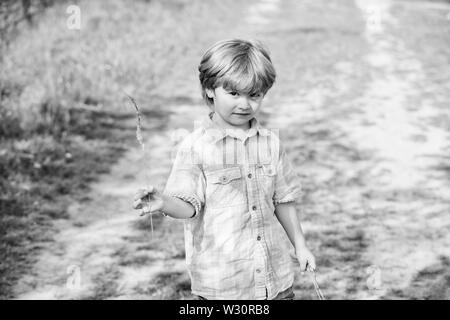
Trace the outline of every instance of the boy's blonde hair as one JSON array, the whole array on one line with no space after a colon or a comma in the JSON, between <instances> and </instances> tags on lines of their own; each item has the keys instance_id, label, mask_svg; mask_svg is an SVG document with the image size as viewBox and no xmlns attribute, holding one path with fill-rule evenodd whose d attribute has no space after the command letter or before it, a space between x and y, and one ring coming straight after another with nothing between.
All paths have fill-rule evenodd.
<instances>
[{"instance_id":1,"label":"boy's blonde hair","mask_svg":"<svg viewBox=\"0 0 450 320\"><path fill-rule=\"evenodd\" d=\"M209 106L213 106L213 99L208 97L206 93L206 89L214 89L222 86L224 89L249 95L262 93L266 94L275 81L276 73L268 52L260 42L250 40L232 39L217 42L204 53L198 68L203 98Z\"/></svg>"}]
</instances>

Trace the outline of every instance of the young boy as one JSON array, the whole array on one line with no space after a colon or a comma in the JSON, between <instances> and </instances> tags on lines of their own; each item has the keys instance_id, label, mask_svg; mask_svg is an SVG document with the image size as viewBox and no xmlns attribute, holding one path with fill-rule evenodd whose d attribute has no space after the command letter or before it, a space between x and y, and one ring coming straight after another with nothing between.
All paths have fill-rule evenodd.
<instances>
[{"instance_id":1,"label":"young boy","mask_svg":"<svg viewBox=\"0 0 450 320\"><path fill-rule=\"evenodd\" d=\"M212 111L197 128L181 142L172 170L163 193L152 187L137 192L133 207L147 213L162 211L165 215L185 220L185 238L186 260L192 287L192 293L204 299L293 299L294 261L298 260L301 270L315 269L315 258L307 247L294 204L300 200L301 194L300 184L275 131L261 128L256 118L265 95L274 83L276 74L268 53L259 42L234 39L218 42L206 51L199 66L199 75L204 100Z\"/></svg>"}]
</instances>

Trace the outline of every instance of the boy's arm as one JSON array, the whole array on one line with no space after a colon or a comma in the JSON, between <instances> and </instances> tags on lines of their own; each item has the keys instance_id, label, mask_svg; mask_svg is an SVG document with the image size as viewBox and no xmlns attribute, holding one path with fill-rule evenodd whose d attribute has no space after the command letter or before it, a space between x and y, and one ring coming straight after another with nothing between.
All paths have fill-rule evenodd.
<instances>
[{"instance_id":1,"label":"boy's arm","mask_svg":"<svg viewBox=\"0 0 450 320\"><path fill-rule=\"evenodd\" d=\"M299 249L306 247L306 243L301 226L299 219L298 219L296 210L291 201L287 203L280 203L275 206L275 212L276 216L280 223L283 227L287 234L289 239L293 245L296 251Z\"/></svg>"},{"instance_id":2,"label":"boy's arm","mask_svg":"<svg viewBox=\"0 0 450 320\"><path fill-rule=\"evenodd\" d=\"M164 202L162 210L165 214L178 219L194 218L200 211L204 203L204 198L205 180L201 164L201 159L194 145L197 138L192 135L188 135L179 145L173 165L165 187L162 193Z\"/></svg>"},{"instance_id":3,"label":"boy's arm","mask_svg":"<svg viewBox=\"0 0 450 320\"><path fill-rule=\"evenodd\" d=\"M174 196L161 193L157 189L150 185L147 189L139 189L135 196L133 207L135 209L142 209L141 215L148 213L162 212L164 215L179 219L193 218L196 213L196 207L195 206L196 202L194 198L179 196ZM198 205L197 210L199 210Z\"/></svg>"},{"instance_id":4,"label":"boy's arm","mask_svg":"<svg viewBox=\"0 0 450 320\"><path fill-rule=\"evenodd\" d=\"M181 219L185 219L193 217L195 213L195 209L193 205L188 202L176 197L166 195L162 195L163 205L161 209L165 214L174 218Z\"/></svg>"},{"instance_id":5,"label":"boy's arm","mask_svg":"<svg viewBox=\"0 0 450 320\"><path fill-rule=\"evenodd\" d=\"M314 256L308 248L305 240L299 219L298 219L296 210L292 202L285 203L280 203L275 206L275 214L280 223L286 232L289 239L294 246L296 255L299 262L301 270L306 270L307 265L311 266L313 270L316 269L316 265Z\"/></svg>"}]
</instances>

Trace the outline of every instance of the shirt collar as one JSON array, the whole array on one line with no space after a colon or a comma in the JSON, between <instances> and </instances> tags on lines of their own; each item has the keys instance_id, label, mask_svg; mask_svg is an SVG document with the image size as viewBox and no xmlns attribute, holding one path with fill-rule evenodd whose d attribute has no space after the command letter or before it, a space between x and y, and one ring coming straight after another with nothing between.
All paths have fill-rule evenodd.
<instances>
[{"instance_id":1,"label":"shirt collar","mask_svg":"<svg viewBox=\"0 0 450 320\"><path fill-rule=\"evenodd\" d=\"M262 136L267 136L270 134L268 129L262 128L260 124L256 118L252 118L250 121L250 129L246 131L241 129L225 129L216 124L212 119L214 112L212 112L206 117L205 117L202 123L204 130L214 143L221 140L228 135L228 136L240 139L243 143L246 139L258 134Z\"/></svg>"}]
</instances>

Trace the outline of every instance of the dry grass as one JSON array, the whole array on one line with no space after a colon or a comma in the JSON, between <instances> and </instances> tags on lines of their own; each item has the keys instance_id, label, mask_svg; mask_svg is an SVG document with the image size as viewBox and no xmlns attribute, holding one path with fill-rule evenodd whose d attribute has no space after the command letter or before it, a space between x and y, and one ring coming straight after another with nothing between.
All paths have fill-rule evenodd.
<instances>
[{"instance_id":1,"label":"dry grass","mask_svg":"<svg viewBox=\"0 0 450 320\"><path fill-rule=\"evenodd\" d=\"M32 24L21 24L7 47L2 45L0 65L0 224L1 231L0 297L11 297L11 288L33 260L42 244L51 240L53 219L67 218L66 209L67 201L89 185L99 173L107 172L110 165L121 155L125 143L133 140L133 127L129 121L134 117L127 105L125 91L141 102L143 116L159 117L166 101L188 101L201 98L194 85L195 75L192 69L203 49L221 35L212 33L198 39L198 34L204 33L205 20L210 27L219 21L215 17L220 11L222 22L232 18L232 12L222 14L224 6L220 1L187 1L181 0L129 1L115 0L110 1L77 1L82 13L82 27L80 31L66 29L66 3L60 1L34 17ZM191 87L178 88L179 83L192 83Z\"/></svg>"}]
</instances>

